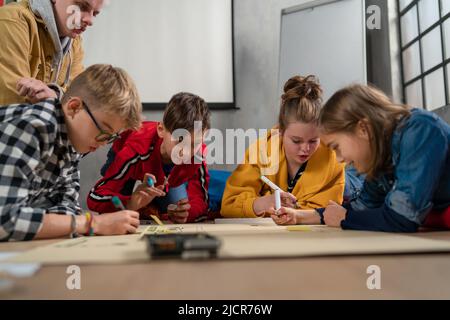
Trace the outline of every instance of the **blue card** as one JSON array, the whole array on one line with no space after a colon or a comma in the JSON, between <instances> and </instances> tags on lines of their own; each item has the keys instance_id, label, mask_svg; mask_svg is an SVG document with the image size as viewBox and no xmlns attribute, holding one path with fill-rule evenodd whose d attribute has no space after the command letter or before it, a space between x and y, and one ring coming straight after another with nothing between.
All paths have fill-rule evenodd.
<instances>
[{"instance_id":1,"label":"blue card","mask_svg":"<svg viewBox=\"0 0 450 320\"><path fill-rule=\"evenodd\" d=\"M167 193L165 197L156 199L159 204L159 206L162 211L166 211L168 206L171 204L175 204L175 205L181 200L188 199L187 189L186 184L181 184L180 186L173 188L169 188L169 192Z\"/></svg>"}]
</instances>

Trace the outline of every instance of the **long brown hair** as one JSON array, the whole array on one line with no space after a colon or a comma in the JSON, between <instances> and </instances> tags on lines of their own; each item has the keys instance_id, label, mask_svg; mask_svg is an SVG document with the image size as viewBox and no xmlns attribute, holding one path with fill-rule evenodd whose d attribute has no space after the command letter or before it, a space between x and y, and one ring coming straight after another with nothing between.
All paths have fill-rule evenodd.
<instances>
[{"instance_id":1,"label":"long brown hair","mask_svg":"<svg viewBox=\"0 0 450 320\"><path fill-rule=\"evenodd\" d=\"M312 75L306 77L298 76L293 77L287 81L284 87L284 93L281 98L281 105L279 117L279 127L281 131L285 131L290 122L317 123L319 122L320 110L322 103L322 89L316 77Z\"/></svg>"},{"instance_id":2,"label":"long brown hair","mask_svg":"<svg viewBox=\"0 0 450 320\"><path fill-rule=\"evenodd\" d=\"M410 108L405 105L394 104L390 98L380 90L372 86L358 85L352 85L337 92L329 99L321 110L320 119L320 126L322 134L345 133L354 133L358 124L364 120L368 125L370 141L370 147L372 151L372 157L367 174L369 179L375 178L379 173L392 171L391 141L393 133L401 119L410 116Z\"/></svg>"}]
</instances>

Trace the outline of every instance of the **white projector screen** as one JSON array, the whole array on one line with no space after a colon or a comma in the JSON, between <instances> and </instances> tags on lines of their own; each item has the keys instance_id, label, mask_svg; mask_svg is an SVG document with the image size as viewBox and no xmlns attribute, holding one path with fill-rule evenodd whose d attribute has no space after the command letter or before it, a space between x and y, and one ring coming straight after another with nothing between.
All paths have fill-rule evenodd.
<instances>
[{"instance_id":1,"label":"white projector screen","mask_svg":"<svg viewBox=\"0 0 450 320\"><path fill-rule=\"evenodd\" d=\"M294 75L317 75L324 91L324 100L328 99L336 91L347 85L354 83L367 84L366 47L365 42L366 36L365 0L320 0L307 3L303 5L286 9L282 13L279 83L281 93L285 82Z\"/></svg>"},{"instance_id":2,"label":"white projector screen","mask_svg":"<svg viewBox=\"0 0 450 320\"><path fill-rule=\"evenodd\" d=\"M93 27L88 30L84 36L85 64L87 66L97 63L107 63L121 67L128 71L136 82L145 110L162 109L174 94L182 91L197 94L204 98L212 109L234 108L233 47L233 0L110 0L96 20Z\"/></svg>"}]
</instances>

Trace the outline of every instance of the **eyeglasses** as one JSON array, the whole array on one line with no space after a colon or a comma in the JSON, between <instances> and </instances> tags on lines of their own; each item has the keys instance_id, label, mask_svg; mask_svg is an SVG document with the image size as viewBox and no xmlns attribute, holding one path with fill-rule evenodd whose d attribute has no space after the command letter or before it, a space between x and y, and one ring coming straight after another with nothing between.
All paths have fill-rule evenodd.
<instances>
[{"instance_id":1,"label":"eyeglasses","mask_svg":"<svg viewBox=\"0 0 450 320\"><path fill-rule=\"evenodd\" d=\"M101 143L106 142L109 144L113 143L114 141L120 137L119 133L111 134L107 132L101 128L87 105L83 100L82 102L84 107L86 111L94 123L97 128L100 132L95 138L96 141Z\"/></svg>"}]
</instances>

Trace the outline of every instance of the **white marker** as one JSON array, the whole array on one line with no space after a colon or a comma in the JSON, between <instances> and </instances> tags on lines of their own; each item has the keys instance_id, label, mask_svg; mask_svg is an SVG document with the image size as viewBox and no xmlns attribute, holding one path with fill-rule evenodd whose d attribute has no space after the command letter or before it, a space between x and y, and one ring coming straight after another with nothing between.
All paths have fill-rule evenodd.
<instances>
[{"instance_id":1,"label":"white marker","mask_svg":"<svg viewBox=\"0 0 450 320\"><path fill-rule=\"evenodd\" d=\"M275 208L277 212L281 209L281 193L280 189L276 189L274 194L275 196Z\"/></svg>"},{"instance_id":2,"label":"white marker","mask_svg":"<svg viewBox=\"0 0 450 320\"><path fill-rule=\"evenodd\" d=\"M277 212L281 207L281 192L285 192L283 190L271 181L266 177L262 175L260 179L265 183L272 189L275 191L275 200L278 201L277 199L278 199L280 200L279 205L280 203L279 207L276 207ZM295 200L295 209L299 209L295 196L293 196ZM277 192L278 190L278 194L277 196ZM277 206L277 203L276 204Z\"/></svg>"},{"instance_id":3,"label":"white marker","mask_svg":"<svg viewBox=\"0 0 450 320\"><path fill-rule=\"evenodd\" d=\"M279 187L271 181L266 177L262 175L260 179L265 183L272 189L275 191L277 190L282 191L280 187Z\"/></svg>"}]
</instances>

